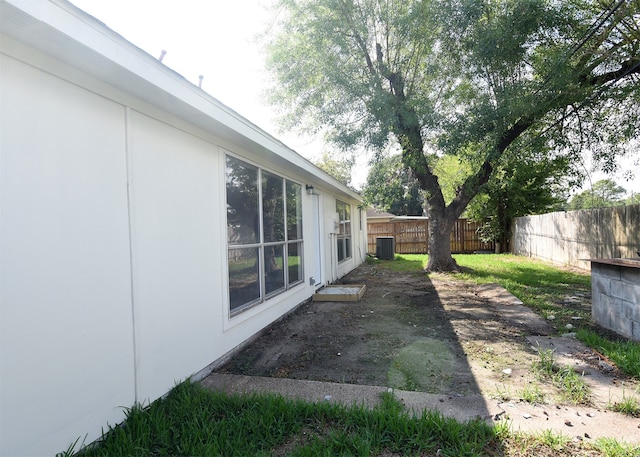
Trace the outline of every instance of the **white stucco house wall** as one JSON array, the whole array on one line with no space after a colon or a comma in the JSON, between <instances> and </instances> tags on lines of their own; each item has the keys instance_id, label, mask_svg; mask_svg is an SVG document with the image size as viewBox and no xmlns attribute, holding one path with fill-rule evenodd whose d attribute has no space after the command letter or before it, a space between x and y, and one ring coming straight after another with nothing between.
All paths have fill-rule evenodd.
<instances>
[{"instance_id":1,"label":"white stucco house wall","mask_svg":"<svg viewBox=\"0 0 640 457\"><path fill-rule=\"evenodd\" d=\"M366 254L366 220L360 197L271 136L65 0L0 0L0 456L52 455L66 448L78 438L88 443L99 437L103 427L121 422L124 407L155 400L188 376L200 376L262 329L311 297L317 288L336 280L364 261Z\"/></svg>"}]
</instances>

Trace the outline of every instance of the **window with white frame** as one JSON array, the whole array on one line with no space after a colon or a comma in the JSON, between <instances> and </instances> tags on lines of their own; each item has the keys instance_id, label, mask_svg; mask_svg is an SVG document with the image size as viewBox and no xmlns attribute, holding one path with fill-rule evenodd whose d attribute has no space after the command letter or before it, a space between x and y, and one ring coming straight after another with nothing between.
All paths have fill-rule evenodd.
<instances>
[{"instance_id":1,"label":"window with white frame","mask_svg":"<svg viewBox=\"0 0 640 457\"><path fill-rule=\"evenodd\" d=\"M228 155L226 161L227 230L230 313L235 314L282 292L303 281L302 236L301 185Z\"/></svg>"},{"instance_id":2,"label":"window with white frame","mask_svg":"<svg viewBox=\"0 0 640 457\"><path fill-rule=\"evenodd\" d=\"M339 200L336 200L336 211L338 215L339 229L337 237L337 253L338 263L353 257L352 256L351 206L348 204Z\"/></svg>"}]
</instances>

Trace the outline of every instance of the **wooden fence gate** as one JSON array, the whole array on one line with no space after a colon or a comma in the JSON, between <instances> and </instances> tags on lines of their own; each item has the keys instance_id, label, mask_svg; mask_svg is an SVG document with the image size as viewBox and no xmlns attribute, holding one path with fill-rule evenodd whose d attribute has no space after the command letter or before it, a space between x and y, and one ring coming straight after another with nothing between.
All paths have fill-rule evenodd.
<instances>
[{"instance_id":1,"label":"wooden fence gate","mask_svg":"<svg viewBox=\"0 0 640 457\"><path fill-rule=\"evenodd\" d=\"M395 254L428 254L428 220L398 220L386 222L367 222L368 240L368 254L376 255L376 237L393 237L395 241ZM452 253L472 253L478 251L495 251L495 242L482 242L477 232L481 224L467 219L460 219L455 222L450 238L451 248Z\"/></svg>"}]
</instances>

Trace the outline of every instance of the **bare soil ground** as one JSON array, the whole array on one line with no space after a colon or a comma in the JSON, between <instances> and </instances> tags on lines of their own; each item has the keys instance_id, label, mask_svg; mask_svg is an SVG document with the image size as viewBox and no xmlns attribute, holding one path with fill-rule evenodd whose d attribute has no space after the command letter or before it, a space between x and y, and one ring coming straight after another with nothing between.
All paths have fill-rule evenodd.
<instances>
[{"instance_id":1,"label":"bare soil ground","mask_svg":"<svg viewBox=\"0 0 640 457\"><path fill-rule=\"evenodd\" d=\"M366 284L367 292L359 302L308 302L272 326L217 371L223 373L311 380L390 387L407 391L416 391L453 396L481 395L491 401L519 410L532 390L537 389L544 396L537 402L547 408L539 414L548 416L546 409L562 409L566 403L561 390L539 377L532 365L539 359L538 348L552 349L558 362L572 367L583 376L592 391L587 406L603 413L616 402L633 395L638 396L638 382L625 377L614 367L602 364L604 358L574 339L559 336L551 325L498 285L477 285L461 281L451 275L393 272L378 261L364 264L342 279L342 284ZM568 291L563 306L590 306L590 290ZM637 429L640 419L625 418Z\"/></svg>"}]
</instances>

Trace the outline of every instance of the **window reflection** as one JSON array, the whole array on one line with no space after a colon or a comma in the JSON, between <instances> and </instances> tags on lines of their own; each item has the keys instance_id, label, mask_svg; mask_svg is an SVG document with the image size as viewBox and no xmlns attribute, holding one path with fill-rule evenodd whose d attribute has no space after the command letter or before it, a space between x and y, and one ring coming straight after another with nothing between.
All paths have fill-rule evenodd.
<instances>
[{"instance_id":1,"label":"window reflection","mask_svg":"<svg viewBox=\"0 0 640 457\"><path fill-rule=\"evenodd\" d=\"M302 211L301 207L302 193L302 186L298 184L290 182L287 182L286 186L287 194L287 240L298 240L302 239Z\"/></svg>"},{"instance_id":2,"label":"window reflection","mask_svg":"<svg viewBox=\"0 0 640 457\"><path fill-rule=\"evenodd\" d=\"M337 257L339 262L352 257L351 241L351 219L350 217L351 209L350 205L337 199L336 202L336 212L338 213L339 223L339 230L337 238Z\"/></svg>"},{"instance_id":3,"label":"window reflection","mask_svg":"<svg viewBox=\"0 0 640 457\"><path fill-rule=\"evenodd\" d=\"M284 288L284 270L283 245L274 245L272 246L265 246L264 250L265 264L265 291L267 295L271 294L279 290Z\"/></svg>"},{"instance_id":4,"label":"window reflection","mask_svg":"<svg viewBox=\"0 0 640 457\"><path fill-rule=\"evenodd\" d=\"M287 260L289 277L288 284L293 284L303 279L302 270L302 243L290 243L288 246L288 256Z\"/></svg>"},{"instance_id":5,"label":"window reflection","mask_svg":"<svg viewBox=\"0 0 640 457\"><path fill-rule=\"evenodd\" d=\"M226 164L227 223L227 235L229 243L233 245L251 244L259 242L259 220L258 189L257 185L258 173L258 168L231 157L227 157Z\"/></svg>"},{"instance_id":6,"label":"window reflection","mask_svg":"<svg viewBox=\"0 0 640 457\"><path fill-rule=\"evenodd\" d=\"M285 237L284 228L284 207L283 184L283 179L267 172L262 172L262 202L264 242L284 241Z\"/></svg>"},{"instance_id":7,"label":"window reflection","mask_svg":"<svg viewBox=\"0 0 640 457\"><path fill-rule=\"evenodd\" d=\"M232 312L245 305L259 300L260 296L259 275L258 277L259 265L258 248L244 248L242 249L230 249L228 253L229 278L230 308Z\"/></svg>"}]
</instances>

